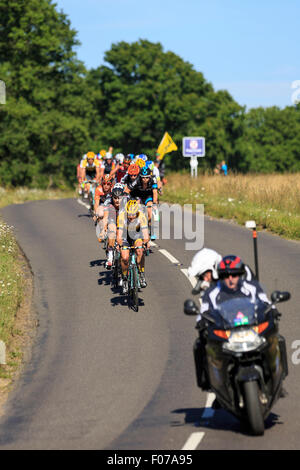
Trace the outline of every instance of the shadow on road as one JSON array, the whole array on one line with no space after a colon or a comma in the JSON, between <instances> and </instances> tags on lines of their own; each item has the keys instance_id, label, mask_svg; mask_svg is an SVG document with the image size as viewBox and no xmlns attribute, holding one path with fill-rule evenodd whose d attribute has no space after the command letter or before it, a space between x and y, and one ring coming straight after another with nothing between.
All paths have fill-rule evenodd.
<instances>
[{"instance_id":1,"label":"shadow on road","mask_svg":"<svg viewBox=\"0 0 300 470\"><path fill-rule=\"evenodd\" d=\"M184 423L193 425L196 427L201 427L209 429L233 432L249 436L249 431L246 425L233 416L232 414L223 409L214 410L211 408L188 408L182 409L173 410L172 413L179 414L185 414ZM280 420L280 416L271 412L265 422L265 430L272 428L274 425L283 424ZM178 425L174 420L173 426Z\"/></svg>"}]
</instances>

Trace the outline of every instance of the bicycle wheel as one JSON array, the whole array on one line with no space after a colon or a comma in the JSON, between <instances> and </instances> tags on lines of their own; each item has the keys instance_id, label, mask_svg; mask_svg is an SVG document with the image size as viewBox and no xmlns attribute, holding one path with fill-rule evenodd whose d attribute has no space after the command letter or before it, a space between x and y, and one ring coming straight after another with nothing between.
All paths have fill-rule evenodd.
<instances>
[{"instance_id":1,"label":"bicycle wheel","mask_svg":"<svg viewBox=\"0 0 300 470\"><path fill-rule=\"evenodd\" d=\"M118 288L119 282L119 258L115 252L114 261L113 278L113 286L114 288Z\"/></svg>"},{"instance_id":2,"label":"bicycle wheel","mask_svg":"<svg viewBox=\"0 0 300 470\"><path fill-rule=\"evenodd\" d=\"M137 267L133 265L130 269L129 284L129 290L130 306L137 312L139 308L138 286L138 276Z\"/></svg>"}]
</instances>

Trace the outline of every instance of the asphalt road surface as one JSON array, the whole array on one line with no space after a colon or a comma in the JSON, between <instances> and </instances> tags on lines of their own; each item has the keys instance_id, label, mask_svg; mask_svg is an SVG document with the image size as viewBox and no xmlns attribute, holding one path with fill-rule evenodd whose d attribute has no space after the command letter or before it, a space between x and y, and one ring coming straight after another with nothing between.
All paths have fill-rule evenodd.
<instances>
[{"instance_id":1,"label":"asphalt road surface","mask_svg":"<svg viewBox=\"0 0 300 470\"><path fill-rule=\"evenodd\" d=\"M282 312L281 332L286 338L289 363L289 374L284 384L289 396L278 401L266 422L266 431L263 437L250 437L236 419L223 410L213 410L210 406L214 397L196 388L192 349L196 336L195 319L183 315L183 301L191 296L191 285L184 272L196 251L186 249L186 239L158 239L150 256L146 258L146 275L149 286L140 293L141 301L139 313L127 308L125 297L111 288L109 272L104 267L104 252L96 238L95 229L86 209L74 199L56 201L41 201L6 207L1 213L7 223L14 226L17 239L30 262L34 275L34 305L40 321L31 359L8 403L0 424L0 449L154 449L158 450L203 449L300 449L300 432L300 320L299 316L300 294L300 243L284 240L266 233L259 233L258 243L261 280L269 295L275 289L291 291L292 299L279 307ZM212 220L206 217L204 226L205 246L215 249L224 254L236 253L253 268L253 249L251 232L233 224ZM179 219L170 224L178 228Z\"/></svg>"}]
</instances>

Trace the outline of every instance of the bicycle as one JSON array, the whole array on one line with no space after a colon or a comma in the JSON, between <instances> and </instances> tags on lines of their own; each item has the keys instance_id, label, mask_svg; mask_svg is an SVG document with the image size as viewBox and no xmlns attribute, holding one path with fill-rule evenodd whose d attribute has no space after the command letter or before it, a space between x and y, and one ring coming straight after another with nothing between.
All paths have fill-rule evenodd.
<instances>
[{"instance_id":1,"label":"bicycle","mask_svg":"<svg viewBox=\"0 0 300 470\"><path fill-rule=\"evenodd\" d=\"M139 272L136 260L136 247L130 247L129 259L128 276L128 304L129 308L133 307L136 312L138 312L139 306L139 296L138 294L140 286L139 276Z\"/></svg>"}]
</instances>

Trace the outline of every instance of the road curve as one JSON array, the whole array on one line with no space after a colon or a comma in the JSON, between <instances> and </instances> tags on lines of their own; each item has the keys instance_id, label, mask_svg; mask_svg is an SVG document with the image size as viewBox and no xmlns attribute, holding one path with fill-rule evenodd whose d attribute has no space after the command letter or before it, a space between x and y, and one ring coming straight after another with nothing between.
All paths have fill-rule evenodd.
<instances>
[{"instance_id":1,"label":"road curve","mask_svg":"<svg viewBox=\"0 0 300 470\"><path fill-rule=\"evenodd\" d=\"M298 400L300 383L298 379L300 366L292 363L293 343L300 338L300 323L298 319L300 243L282 240L266 233L259 233L260 276L269 294L275 288L292 291L292 300L282 306L281 331L287 339L290 373L285 383L289 396L277 403L268 421L265 436L254 439L245 434L235 419L223 411L214 411L205 407L208 397L195 386L192 345L196 335L193 319L182 315L182 303L190 295L191 285L182 272L189 264L194 252L185 250L185 240L159 240L146 262L148 286L141 294L143 304L138 313L128 309L122 296L112 290L109 284L109 275L103 265L104 253L97 243L94 227L85 209L73 199L57 201L41 201L6 207L2 212L4 220L15 227L16 237L29 260L34 274L34 306L39 318L39 326L31 360L6 407L5 414L0 422L0 449L182 449L192 434L202 434L197 449L299 449L298 426L300 407ZM252 239L248 231L235 225L205 218L205 245L226 254L235 252L253 266ZM160 250L165 250L180 262L176 263Z\"/></svg>"}]
</instances>

